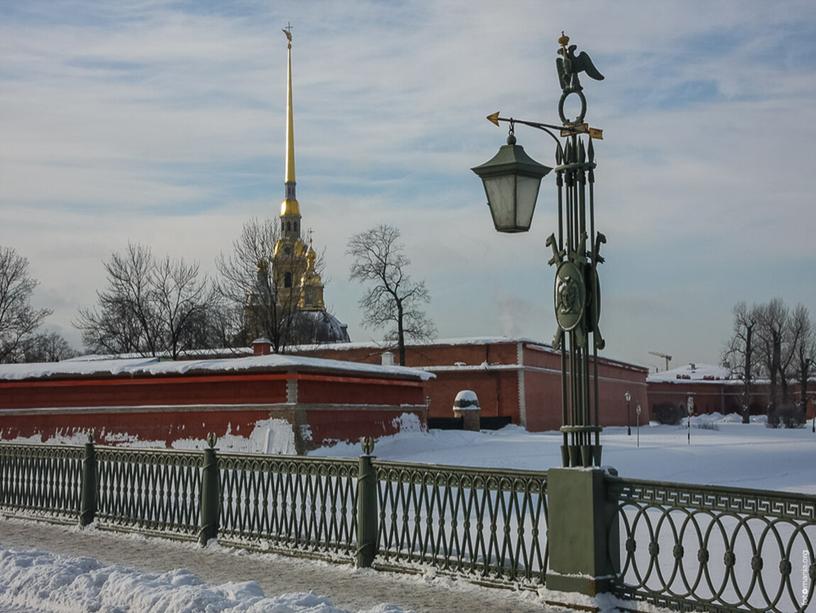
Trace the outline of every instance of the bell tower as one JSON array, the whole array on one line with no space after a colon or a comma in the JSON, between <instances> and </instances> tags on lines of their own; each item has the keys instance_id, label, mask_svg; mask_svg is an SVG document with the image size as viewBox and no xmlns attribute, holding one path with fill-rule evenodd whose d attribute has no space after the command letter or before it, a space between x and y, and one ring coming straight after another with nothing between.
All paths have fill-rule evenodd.
<instances>
[{"instance_id":1,"label":"bell tower","mask_svg":"<svg viewBox=\"0 0 816 613\"><path fill-rule=\"evenodd\" d=\"M294 240L300 238L301 217L298 202L296 196L296 180L294 142L294 133L292 75L292 29L290 24L283 31L287 39L288 60L287 79L286 132L285 186L285 196L281 206L280 218L282 235L285 239Z\"/></svg>"},{"instance_id":2,"label":"bell tower","mask_svg":"<svg viewBox=\"0 0 816 613\"><path fill-rule=\"evenodd\" d=\"M292 72L292 27L288 26L282 30L286 36L288 61L287 72L287 83L285 163L285 197L281 204L280 217L280 238L276 243L273 256L273 268L276 290L276 301L285 313L296 311L300 299L301 281L307 266L306 257L307 248L301 237L301 216L296 193Z\"/></svg>"}]
</instances>

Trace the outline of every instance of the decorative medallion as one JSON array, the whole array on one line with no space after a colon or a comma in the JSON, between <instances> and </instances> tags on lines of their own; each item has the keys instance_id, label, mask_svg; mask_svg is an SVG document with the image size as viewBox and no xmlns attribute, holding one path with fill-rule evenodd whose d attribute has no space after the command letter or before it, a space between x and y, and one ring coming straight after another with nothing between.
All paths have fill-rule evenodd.
<instances>
[{"instance_id":1,"label":"decorative medallion","mask_svg":"<svg viewBox=\"0 0 816 613\"><path fill-rule=\"evenodd\" d=\"M560 263L555 278L554 299L556 318L559 325L563 330L572 330L580 323L583 316L586 302L586 292L582 273L579 267L570 261Z\"/></svg>"}]
</instances>

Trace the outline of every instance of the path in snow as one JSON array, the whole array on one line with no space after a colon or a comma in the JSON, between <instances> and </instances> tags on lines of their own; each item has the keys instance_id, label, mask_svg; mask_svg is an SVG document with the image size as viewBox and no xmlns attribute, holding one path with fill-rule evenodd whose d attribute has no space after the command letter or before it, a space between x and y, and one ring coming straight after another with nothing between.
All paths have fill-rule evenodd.
<instances>
[{"instance_id":1,"label":"path in snow","mask_svg":"<svg viewBox=\"0 0 816 613\"><path fill-rule=\"evenodd\" d=\"M336 607L353 611L372 609L386 603L392 603L407 611L425 612L458 611L473 613L480 611L541 613L548 610L534 593L484 588L466 582L356 569L350 566L276 555L245 552L216 546L203 549L192 543L183 543L129 534L125 535L99 530L83 530L39 522L0 519L0 546L20 550L34 548L67 556L88 556L107 564L117 564L137 569L159 572L187 569L208 584L217 585L232 582L255 581L267 596L295 592L311 592L328 597Z\"/></svg>"}]
</instances>

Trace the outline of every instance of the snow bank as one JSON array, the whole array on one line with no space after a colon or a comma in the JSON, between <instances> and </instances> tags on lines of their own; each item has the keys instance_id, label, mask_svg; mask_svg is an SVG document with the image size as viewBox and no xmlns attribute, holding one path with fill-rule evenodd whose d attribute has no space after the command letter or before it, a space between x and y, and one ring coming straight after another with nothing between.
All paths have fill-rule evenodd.
<instances>
[{"instance_id":1,"label":"snow bank","mask_svg":"<svg viewBox=\"0 0 816 613\"><path fill-rule=\"evenodd\" d=\"M162 573L150 573L118 565L106 565L90 557L68 557L37 550L17 551L0 547L0 604L33 610L61 612L110 611L150 612L161 611L165 613L206 611L211 612L344 613L348 612L333 605L328 598L312 593L288 593L267 597L260 586L253 581L208 585L188 570L180 569ZM404 609L392 604L380 604L365 613L402 613Z\"/></svg>"}]
</instances>

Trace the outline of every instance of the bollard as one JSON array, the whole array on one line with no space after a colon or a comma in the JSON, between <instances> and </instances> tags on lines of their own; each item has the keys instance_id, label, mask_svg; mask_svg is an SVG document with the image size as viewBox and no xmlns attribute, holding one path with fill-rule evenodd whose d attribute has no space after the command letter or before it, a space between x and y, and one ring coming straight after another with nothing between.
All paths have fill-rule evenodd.
<instances>
[{"instance_id":1,"label":"bollard","mask_svg":"<svg viewBox=\"0 0 816 613\"><path fill-rule=\"evenodd\" d=\"M359 457L357 488L357 539L356 562L357 567L371 567L377 551L378 521L378 495L376 471L372 465L374 442L371 437L364 437L361 441L364 453Z\"/></svg>"},{"instance_id":2,"label":"bollard","mask_svg":"<svg viewBox=\"0 0 816 613\"><path fill-rule=\"evenodd\" d=\"M88 442L84 445L84 457L82 467L81 496L79 524L83 527L89 525L94 521L97 508L97 465L96 454L93 439L93 434L91 433L88 438Z\"/></svg>"},{"instance_id":3,"label":"bollard","mask_svg":"<svg viewBox=\"0 0 816 613\"><path fill-rule=\"evenodd\" d=\"M219 501L220 503L218 461L215 446L217 439L214 433L210 433L207 438L208 446L204 451L200 495L200 519L199 542L201 546L206 546L209 540L217 538L219 519Z\"/></svg>"}]
</instances>

